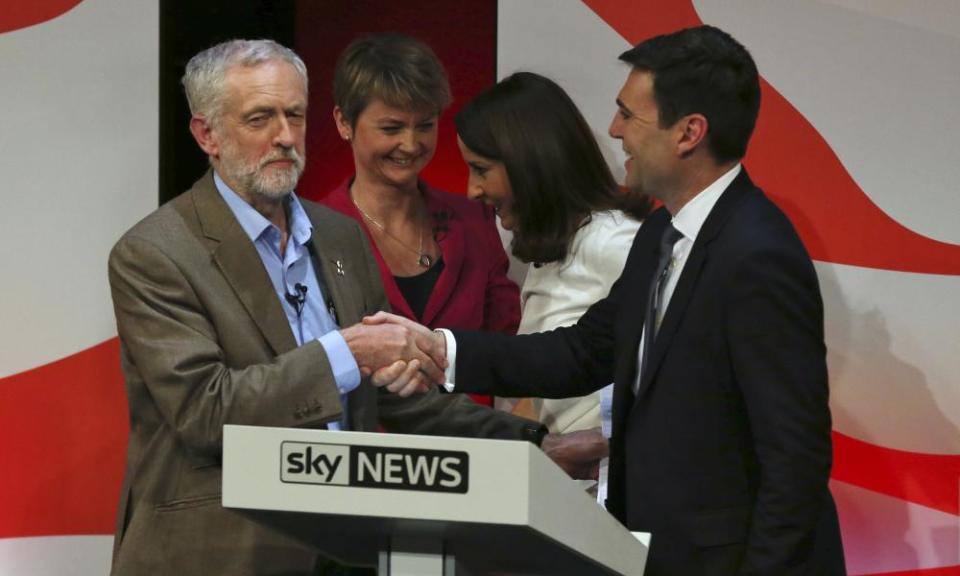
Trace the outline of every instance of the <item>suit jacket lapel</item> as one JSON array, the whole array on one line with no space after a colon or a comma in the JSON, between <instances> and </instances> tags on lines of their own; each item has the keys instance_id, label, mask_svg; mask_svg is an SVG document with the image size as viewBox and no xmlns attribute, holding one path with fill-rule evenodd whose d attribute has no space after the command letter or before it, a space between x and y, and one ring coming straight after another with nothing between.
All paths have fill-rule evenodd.
<instances>
[{"instance_id":1,"label":"suit jacket lapel","mask_svg":"<svg viewBox=\"0 0 960 576\"><path fill-rule=\"evenodd\" d=\"M648 358L649 366L645 369L636 400L639 401L649 387L676 333L697 285L697 280L708 258L710 244L720 232L728 219L746 194L753 186L744 168L740 173L722 194L708 216L700 230L681 273L663 318L661 326Z\"/></svg>"},{"instance_id":2,"label":"suit jacket lapel","mask_svg":"<svg viewBox=\"0 0 960 576\"><path fill-rule=\"evenodd\" d=\"M648 387L662 360L676 332L693 292L697 278L706 260L707 251L705 246L699 246L695 244L687 260L673 293L655 340L648 359L649 365L644 371L643 379L640 383L637 400L641 398Z\"/></svg>"},{"instance_id":3,"label":"suit jacket lapel","mask_svg":"<svg viewBox=\"0 0 960 576\"><path fill-rule=\"evenodd\" d=\"M360 243L368 242L359 226L347 228L356 233L347 237L336 232L344 229L343 224L333 225L330 220L342 217L328 209L307 201L301 201L314 228L310 241L314 258L314 266L328 302L332 302L335 309L336 322L341 327L351 326L361 321L362 314L371 312L361 299L365 288L360 283L365 276L365 269L368 264L361 259ZM378 423L377 389L371 386L361 385L349 393L349 426L351 430L375 430Z\"/></svg>"},{"instance_id":4,"label":"suit jacket lapel","mask_svg":"<svg viewBox=\"0 0 960 576\"><path fill-rule=\"evenodd\" d=\"M615 376L617 384L614 390L613 423L615 434L623 424L634 400L633 384L636 379L640 340L642 334L646 300L650 282L659 258L658 250L659 240L663 230L670 217L666 210L662 208L649 216L644 222L634 241L634 246L620 281L626 283L621 290L622 294L618 311L618 322L622 331L616 351L617 364Z\"/></svg>"},{"instance_id":5,"label":"suit jacket lapel","mask_svg":"<svg viewBox=\"0 0 960 576\"><path fill-rule=\"evenodd\" d=\"M362 241L358 235L355 239L331 237L336 227L324 225L328 215L304 202L305 209L313 225L313 231L310 241L315 256L314 265L328 301L332 301L336 314L336 320L339 326L350 326L360 321L360 311L364 308L355 300L358 290L351 288L358 272L357 267L362 267L365 263L349 261L341 247L349 243Z\"/></svg>"},{"instance_id":6,"label":"suit jacket lapel","mask_svg":"<svg viewBox=\"0 0 960 576\"><path fill-rule=\"evenodd\" d=\"M262 263L258 252L216 189L211 171L193 187L194 203L203 234L213 243L212 254L214 261L275 353L280 354L296 347L296 343L277 295Z\"/></svg>"}]
</instances>

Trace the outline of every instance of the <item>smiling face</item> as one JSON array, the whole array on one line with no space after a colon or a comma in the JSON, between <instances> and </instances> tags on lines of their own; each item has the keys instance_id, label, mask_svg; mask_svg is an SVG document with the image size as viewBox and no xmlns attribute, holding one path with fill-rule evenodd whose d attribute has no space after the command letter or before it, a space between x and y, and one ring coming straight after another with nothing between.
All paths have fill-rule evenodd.
<instances>
[{"instance_id":1,"label":"smiling face","mask_svg":"<svg viewBox=\"0 0 960 576\"><path fill-rule=\"evenodd\" d=\"M200 144L210 156L213 166L228 185L248 201L256 199L278 200L286 195L295 187L304 167L307 96L304 80L292 65L284 61L274 60L250 67L235 66L227 72L224 85L225 97L223 108L216 121L200 120L197 126L204 125L206 139Z\"/></svg>"},{"instance_id":2,"label":"smiling face","mask_svg":"<svg viewBox=\"0 0 960 576\"><path fill-rule=\"evenodd\" d=\"M462 156L469 169L467 192L468 197L473 200L481 201L488 205L492 206L499 217L503 228L509 230L513 230L517 223L515 214L513 210L513 197L512 188L507 171L503 163L480 156L465 145L458 136L457 142Z\"/></svg>"},{"instance_id":3,"label":"smiling face","mask_svg":"<svg viewBox=\"0 0 960 576\"><path fill-rule=\"evenodd\" d=\"M617 98L618 109L609 128L610 137L621 140L623 149L627 156L625 186L635 193L642 193L664 201L663 195L669 190L671 177L676 161L674 127L661 128L659 124L659 113L654 97L652 73L639 70L632 70Z\"/></svg>"},{"instance_id":4,"label":"smiling face","mask_svg":"<svg viewBox=\"0 0 960 576\"><path fill-rule=\"evenodd\" d=\"M432 158L436 148L438 111L414 111L395 108L375 98L358 116L352 127L338 107L334 109L334 114L338 129L342 137L350 141L353 148L357 179L403 189L416 187L419 174Z\"/></svg>"}]
</instances>

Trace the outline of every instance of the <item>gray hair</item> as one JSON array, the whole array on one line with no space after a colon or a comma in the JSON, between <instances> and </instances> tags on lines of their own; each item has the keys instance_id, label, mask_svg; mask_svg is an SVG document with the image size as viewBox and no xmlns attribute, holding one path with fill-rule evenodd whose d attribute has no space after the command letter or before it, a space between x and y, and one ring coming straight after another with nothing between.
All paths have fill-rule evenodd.
<instances>
[{"instance_id":1,"label":"gray hair","mask_svg":"<svg viewBox=\"0 0 960 576\"><path fill-rule=\"evenodd\" d=\"M225 96L224 83L228 70L235 66L252 67L273 60L282 60L292 65L302 78L306 91L308 78L306 66L299 56L293 51L272 40L265 39L251 40L236 39L220 43L193 56L187 64L181 82L184 87L191 114L203 117L212 122L216 122L223 110Z\"/></svg>"}]
</instances>

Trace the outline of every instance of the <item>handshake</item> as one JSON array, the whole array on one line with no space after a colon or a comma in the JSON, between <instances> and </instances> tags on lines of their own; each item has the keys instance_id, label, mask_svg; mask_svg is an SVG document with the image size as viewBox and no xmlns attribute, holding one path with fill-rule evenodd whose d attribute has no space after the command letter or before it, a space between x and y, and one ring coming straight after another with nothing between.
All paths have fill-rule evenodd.
<instances>
[{"instance_id":1,"label":"handshake","mask_svg":"<svg viewBox=\"0 0 960 576\"><path fill-rule=\"evenodd\" d=\"M340 331L355 359L363 376L370 376L373 384L379 387L385 387L390 391L403 397L428 391L432 385L442 385L446 382L445 371L448 365L446 357L446 341L444 336L406 318L385 312L380 312L364 318L361 322Z\"/></svg>"},{"instance_id":2,"label":"handshake","mask_svg":"<svg viewBox=\"0 0 960 576\"><path fill-rule=\"evenodd\" d=\"M365 317L362 322L340 331L355 358L363 376L370 376L373 384L387 389L403 397L428 391L431 386L445 384L445 370L448 364L446 356L446 340L444 336L406 318L384 312L379 312L372 316ZM609 455L609 447L599 428L557 434L549 434L544 437L540 446L547 455L573 478L597 480L600 459Z\"/></svg>"}]
</instances>

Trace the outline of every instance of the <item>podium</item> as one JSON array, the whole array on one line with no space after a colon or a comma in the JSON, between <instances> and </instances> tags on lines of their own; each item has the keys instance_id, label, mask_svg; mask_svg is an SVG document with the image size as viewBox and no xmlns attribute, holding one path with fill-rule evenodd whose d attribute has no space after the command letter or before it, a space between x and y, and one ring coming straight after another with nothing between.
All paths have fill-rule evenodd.
<instances>
[{"instance_id":1,"label":"podium","mask_svg":"<svg viewBox=\"0 0 960 576\"><path fill-rule=\"evenodd\" d=\"M380 576L575 575L642 575L648 547L599 506L533 444L515 441L226 425L223 432L223 506L312 544L329 556L349 564L377 566Z\"/></svg>"}]
</instances>

